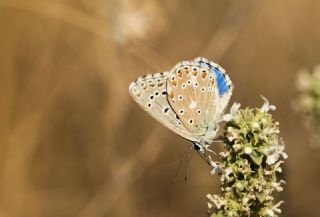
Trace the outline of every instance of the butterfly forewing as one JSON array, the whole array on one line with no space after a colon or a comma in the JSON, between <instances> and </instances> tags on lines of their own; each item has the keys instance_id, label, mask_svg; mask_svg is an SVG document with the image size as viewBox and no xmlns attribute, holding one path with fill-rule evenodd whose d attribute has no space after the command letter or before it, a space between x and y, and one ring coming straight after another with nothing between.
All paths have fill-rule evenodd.
<instances>
[{"instance_id":1,"label":"butterfly forewing","mask_svg":"<svg viewBox=\"0 0 320 217\"><path fill-rule=\"evenodd\" d=\"M166 83L169 76L169 72L164 72L140 77L135 81L130 84L129 91L132 96L137 103L146 111L157 120L167 127L172 130L179 135L187 139L193 141L198 140L186 129L177 115L172 109L167 99L167 92Z\"/></svg>"},{"instance_id":2,"label":"butterfly forewing","mask_svg":"<svg viewBox=\"0 0 320 217\"><path fill-rule=\"evenodd\" d=\"M217 107L217 99L218 95L215 86L215 78L208 69L198 66L192 62L182 63L181 66L174 70L167 84L168 96L168 100L174 111L178 114L180 119L187 129L190 132L194 135L199 136L206 134L208 124L214 119Z\"/></svg>"},{"instance_id":3,"label":"butterfly forewing","mask_svg":"<svg viewBox=\"0 0 320 217\"><path fill-rule=\"evenodd\" d=\"M231 96L231 80L224 74L224 70L216 64L210 62L203 58L192 61L183 61L175 66L172 70L169 78L167 82L168 100L172 108L178 115L184 125L189 132L200 140L211 141L216 134L216 124L221 120L221 116Z\"/></svg>"}]
</instances>

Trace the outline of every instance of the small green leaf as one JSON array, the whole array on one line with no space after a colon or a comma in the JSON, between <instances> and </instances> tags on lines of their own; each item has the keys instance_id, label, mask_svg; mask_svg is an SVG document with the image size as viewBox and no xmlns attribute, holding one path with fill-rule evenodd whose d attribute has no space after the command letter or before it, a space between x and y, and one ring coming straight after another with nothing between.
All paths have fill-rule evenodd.
<instances>
[{"instance_id":1,"label":"small green leaf","mask_svg":"<svg viewBox=\"0 0 320 217\"><path fill-rule=\"evenodd\" d=\"M255 164L260 166L262 162L263 158L263 155L255 151L253 151L250 156L250 157Z\"/></svg>"}]
</instances>

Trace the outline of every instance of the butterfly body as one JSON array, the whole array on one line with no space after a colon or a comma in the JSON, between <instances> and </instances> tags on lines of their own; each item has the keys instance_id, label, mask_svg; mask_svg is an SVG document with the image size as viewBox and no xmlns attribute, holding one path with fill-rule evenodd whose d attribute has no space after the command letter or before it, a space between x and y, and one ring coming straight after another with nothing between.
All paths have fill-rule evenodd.
<instances>
[{"instance_id":1,"label":"butterfly body","mask_svg":"<svg viewBox=\"0 0 320 217\"><path fill-rule=\"evenodd\" d=\"M204 58L200 57L190 61L181 61L169 71L140 77L135 81L130 84L129 91L132 96L138 104L152 116L177 134L193 142L195 149L200 148L202 151L208 147L216 136L218 129L218 124L232 94L232 85L228 75L225 74L225 70L218 65Z\"/></svg>"}]
</instances>

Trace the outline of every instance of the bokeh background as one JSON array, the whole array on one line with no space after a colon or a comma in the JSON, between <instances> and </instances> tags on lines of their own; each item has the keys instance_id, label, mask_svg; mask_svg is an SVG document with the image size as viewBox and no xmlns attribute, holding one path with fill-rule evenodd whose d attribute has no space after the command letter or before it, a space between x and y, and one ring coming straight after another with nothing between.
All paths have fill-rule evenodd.
<instances>
[{"instance_id":1,"label":"bokeh background","mask_svg":"<svg viewBox=\"0 0 320 217\"><path fill-rule=\"evenodd\" d=\"M299 116L291 106L297 92L295 88L296 72L302 67L311 68L320 62L320 0L244 0L240 1L224 0L208 0L204 1L188 0L94 0L90 1L78 0L0 0L0 213L0 217L47 217L164 216L206 216L206 193L219 193L219 177L210 175L208 166L195 154L191 158L188 183L184 183L184 168L174 184L175 173L182 154L189 143L156 122L134 103L128 93L128 84L137 77L152 72L168 70L179 61L203 56L217 62L226 69L235 86L231 103L236 101L245 106L255 107L262 105L261 93L278 107L273 117L280 123L281 134L284 139L289 157L285 164L284 178L287 182L285 190L278 198L287 201L283 206L283 216L294 216L320 217L320 164L319 151L312 149L309 144L309 133L302 124Z\"/></svg>"}]
</instances>

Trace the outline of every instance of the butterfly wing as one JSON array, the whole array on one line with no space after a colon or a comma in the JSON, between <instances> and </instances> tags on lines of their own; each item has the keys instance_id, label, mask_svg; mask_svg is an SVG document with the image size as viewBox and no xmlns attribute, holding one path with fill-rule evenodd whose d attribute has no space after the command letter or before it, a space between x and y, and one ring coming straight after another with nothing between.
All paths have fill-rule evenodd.
<instances>
[{"instance_id":1,"label":"butterfly wing","mask_svg":"<svg viewBox=\"0 0 320 217\"><path fill-rule=\"evenodd\" d=\"M167 127L179 135L189 140L194 141L198 141L184 126L179 118L173 110L168 102L167 97L167 92L166 83L169 76L169 72L163 72L161 73L152 74L140 77L135 81L131 83L129 87L129 91L134 100L147 112L153 117Z\"/></svg>"},{"instance_id":2,"label":"butterfly wing","mask_svg":"<svg viewBox=\"0 0 320 217\"><path fill-rule=\"evenodd\" d=\"M227 74L225 74L225 70L217 64L202 57L197 57L194 61L196 65L200 65L201 67L208 68L215 77L216 80L215 87L216 88L218 93L219 93L217 99L217 106L215 114L215 118L216 118L220 119L222 114L223 114L228 104L232 94L233 88L232 82Z\"/></svg>"},{"instance_id":3,"label":"butterfly wing","mask_svg":"<svg viewBox=\"0 0 320 217\"><path fill-rule=\"evenodd\" d=\"M215 130L215 126L228 103L232 91L231 82L222 71L218 65L214 65L203 58L198 58L193 61L183 61L179 63L172 69L171 74L167 82L168 100L172 108L177 114L188 131L193 135L200 140L204 140L201 138L210 137L211 133Z\"/></svg>"}]
</instances>

